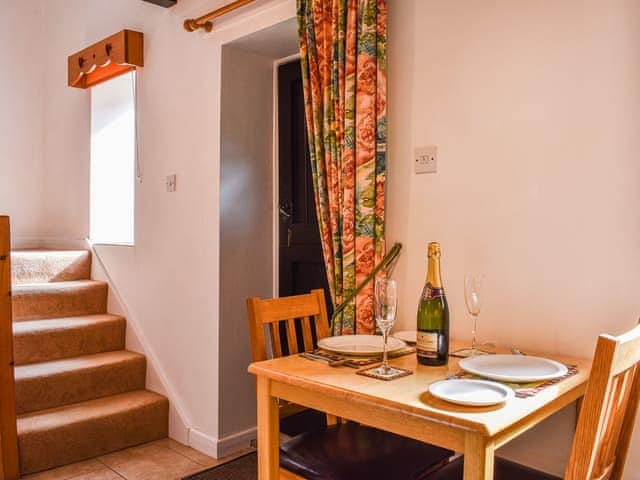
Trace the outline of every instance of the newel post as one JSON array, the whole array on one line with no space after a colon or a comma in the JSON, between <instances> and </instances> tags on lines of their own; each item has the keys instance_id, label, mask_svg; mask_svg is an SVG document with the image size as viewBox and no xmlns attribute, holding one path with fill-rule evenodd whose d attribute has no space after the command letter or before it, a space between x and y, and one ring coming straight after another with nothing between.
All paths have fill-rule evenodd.
<instances>
[{"instance_id":1,"label":"newel post","mask_svg":"<svg viewBox=\"0 0 640 480\"><path fill-rule=\"evenodd\" d=\"M15 389L12 324L10 235L9 216L0 216L0 478L7 480L19 480L19 469L18 446L15 401Z\"/></svg>"}]
</instances>

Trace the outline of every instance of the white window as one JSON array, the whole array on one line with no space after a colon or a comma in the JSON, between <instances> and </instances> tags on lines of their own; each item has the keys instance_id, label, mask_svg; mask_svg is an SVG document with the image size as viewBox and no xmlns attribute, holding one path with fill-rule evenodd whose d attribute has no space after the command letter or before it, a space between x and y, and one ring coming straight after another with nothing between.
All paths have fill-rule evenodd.
<instances>
[{"instance_id":1,"label":"white window","mask_svg":"<svg viewBox=\"0 0 640 480\"><path fill-rule=\"evenodd\" d=\"M134 210L136 155L135 71L92 87L91 93L91 153L90 176L90 238L92 242L101 243L133 245L134 241Z\"/></svg>"}]
</instances>

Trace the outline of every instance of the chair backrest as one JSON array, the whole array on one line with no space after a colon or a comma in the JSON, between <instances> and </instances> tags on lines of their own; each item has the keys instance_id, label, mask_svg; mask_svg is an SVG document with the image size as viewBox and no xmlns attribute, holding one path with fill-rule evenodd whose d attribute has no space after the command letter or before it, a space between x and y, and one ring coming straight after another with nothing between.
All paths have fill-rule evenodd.
<instances>
[{"instance_id":1,"label":"chair backrest","mask_svg":"<svg viewBox=\"0 0 640 480\"><path fill-rule=\"evenodd\" d=\"M596 348L592 369L581 409L571 454L564 477L568 480L622 479L637 411L640 393L640 366L640 325L618 337L600 335Z\"/></svg>"},{"instance_id":2,"label":"chair backrest","mask_svg":"<svg viewBox=\"0 0 640 480\"><path fill-rule=\"evenodd\" d=\"M270 299L262 299L255 297L247 299L247 307L252 355L253 361L260 361L268 359L267 344L264 325L268 325L268 329L273 357L279 357L283 355L282 345L286 344L289 354L300 353L300 351L308 351L314 349L314 330L316 340L329 336L329 326L324 293L322 289L313 290L308 294Z\"/></svg>"}]
</instances>

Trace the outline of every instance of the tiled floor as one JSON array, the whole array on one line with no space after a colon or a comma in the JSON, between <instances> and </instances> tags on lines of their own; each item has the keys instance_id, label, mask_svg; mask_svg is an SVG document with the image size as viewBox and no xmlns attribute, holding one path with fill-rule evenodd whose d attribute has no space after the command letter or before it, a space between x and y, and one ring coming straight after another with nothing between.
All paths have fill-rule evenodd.
<instances>
[{"instance_id":1,"label":"tiled floor","mask_svg":"<svg viewBox=\"0 0 640 480\"><path fill-rule=\"evenodd\" d=\"M248 452L249 450L221 459L214 459L195 450L170 439L164 439L102 456L94 459L23 477L23 480L149 480L176 480L188 475L229 461Z\"/></svg>"}]
</instances>

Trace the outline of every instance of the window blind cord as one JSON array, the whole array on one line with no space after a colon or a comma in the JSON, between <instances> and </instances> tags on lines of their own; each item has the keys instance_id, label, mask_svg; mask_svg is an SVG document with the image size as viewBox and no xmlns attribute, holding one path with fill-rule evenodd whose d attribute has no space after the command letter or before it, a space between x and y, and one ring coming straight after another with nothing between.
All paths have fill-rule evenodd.
<instances>
[{"instance_id":1,"label":"window blind cord","mask_svg":"<svg viewBox=\"0 0 640 480\"><path fill-rule=\"evenodd\" d=\"M142 172L140 162L139 148L138 129L138 110L137 87L137 73L138 72L134 71L132 77L132 89L134 105L134 131L135 165L135 172L138 183L142 184Z\"/></svg>"}]
</instances>

